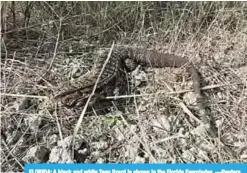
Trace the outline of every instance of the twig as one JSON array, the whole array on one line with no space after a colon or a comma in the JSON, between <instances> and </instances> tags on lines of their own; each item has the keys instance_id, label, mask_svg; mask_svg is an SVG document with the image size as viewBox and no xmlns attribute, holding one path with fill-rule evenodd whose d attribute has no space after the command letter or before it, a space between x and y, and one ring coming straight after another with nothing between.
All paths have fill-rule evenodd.
<instances>
[{"instance_id":1,"label":"twig","mask_svg":"<svg viewBox=\"0 0 247 173\"><path fill-rule=\"evenodd\" d=\"M8 151L9 153L14 159L19 166L24 170L24 169L23 165L19 162L15 155L10 151L10 149L4 140L2 138L1 142ZM6 155L6 157L7 157L7 156Z\"/></svg>"},{"instance_id":2,"label":"twig","mask_svg":"<svg viewBox=\"0 0 247 173\"><path fill-rule=\"evenodd\" d=\"M18 94L4 93L0 93L0 96L4 96L15 97L21 97L30 98L45 99L49 99L49 97L45 96L40 96L32 95Z\"/></svg>"},{"instance_id":3,"label":"twig","mask_svg":"<svg viewBox=\"0 0 247 173\"><path fill-rule=\"evenodd\" d=\"M59 23L58 33L56 42L54 51L53 55L52 60L48 69L46 73L49 72L52 66L56 56L58 45L59 42L61 29L63 18L60 18Z\"/></svg>"},{"instance_id":4,"label":"twig","mask_svg":"<svg viewBox=\"0 0 247 173\"><path fill-rule=\"evenodd\" d=\"M180 102L179 105L187 115L188 115L193 119L199 123L202 124L202 121L195 116L194 115L187 107L183 102Z\"/></svg>"},{"instance_id":5,"label":"twig","mask_svg":"<svg viewBox=\"0 0 247 173\"><path fill-rule=\"evenodd\" d=\"M106 66L111 56L113 48L114 48L114 41L111 47L110 51L106 60L99 74L95 84L93 88L92 92L89 96L80 116L74 129L74 131L72 139L72 158L74 158L74 152L75 136L76 136L78 131L80 127L86 111L89 103L95 92L97 87L97 85Z\"/></svg>"},{"instance_id":6,"label":"twig","mask_svg":"<svg viewBox=\"0 0 247 173\"><path fill-rule=\"evenodd\" d=\"M155 95L160 94L165 94L169 95L176 94L180 94L188 92L192 92L194 90L188 90L172 91L168 92L165 90L160 90L155 93L147 94L128 95L113 96L109 96L104 99L115 99L126 98L139 97ZM20 97L34 98L41 99L49 99L49 97L45 96L28 95L22 94L18 94L4 93L0 93L0 96L18 97ZM201 90L207 90L216 88L220 88L221 87L235 85L233 84L218 84L216 85L212 85L206 86L201 88Z\"/></svg>"}]
</instances>

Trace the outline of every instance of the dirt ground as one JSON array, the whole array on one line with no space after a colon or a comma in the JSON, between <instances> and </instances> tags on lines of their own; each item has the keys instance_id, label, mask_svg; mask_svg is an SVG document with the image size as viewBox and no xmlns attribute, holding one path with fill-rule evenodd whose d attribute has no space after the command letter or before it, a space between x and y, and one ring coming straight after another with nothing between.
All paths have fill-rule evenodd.
<instances>
[{"instance_id":1,"label":"dirt ground","mask_svg":"<svg viewBox=\"0 0 247 173\"><path fill-rule=\"evenodd\" d=\"M1 51L1 167L3 172L15 171L22 171L24 163L145 163L247 163L247 157L247 47L247 22L241 17L241 13L237 9L235 13L227 13L223 15L219 12L217 17L222 21L232 21L221 27L216 19L204 32L196 33L189 33L182 39L175 37L167 41L166 32L161 29L156 32L149 32L148 28L131 33L118 31L118 39L102 40L101 34L106 31L92 25L89 29L82 25L61 30L63 22L55 21L57 34L51 34L47 23L40 24L33 22L30 28L20 27L2 34ZM202 80L202 89L207 101L207 110L210 116L214 119L218 129L217 133L220 138L224 138L227 143L223 144L217 139L210 137L202 128L198 121L198 111L195 104L190 76L183 68L162 68L158 69L141 67L128 75L127 85L136 85L135 92L118 91L118 96L123 98L111 101L104 105L97 105L85 114L76 137L74 155L74 161L71 155L71 142L74 129L84 107L74 108L67 108L61 104L55 104L50 97L61 88L64 81L69 80L74 73L84 74L90 70L96 55L94 50L111 45L112 41L122 45L136 45L188 57L195 65L200 73ZM230 148L231 152L225 149L225 144ZM178 34L183 28L176 28ZM94 36L98 34L97 38L87 36Z\"/></svg>"}]
</instances>

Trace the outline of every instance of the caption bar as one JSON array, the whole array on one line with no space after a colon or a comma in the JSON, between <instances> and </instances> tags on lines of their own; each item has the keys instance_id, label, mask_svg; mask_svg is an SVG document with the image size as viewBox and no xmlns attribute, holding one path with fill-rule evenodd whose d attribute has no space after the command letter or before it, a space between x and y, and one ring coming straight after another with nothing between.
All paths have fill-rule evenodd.
<instances>
[{"instance_id":1,"label":"caption bar","mask_svg":"<svg viewBox=\"0 0 247 173\"><path fill-rule=\"evenodd\" d=\"M247 164L25 164L25 173L247 173Z\"/></svg>"}]
</instances>

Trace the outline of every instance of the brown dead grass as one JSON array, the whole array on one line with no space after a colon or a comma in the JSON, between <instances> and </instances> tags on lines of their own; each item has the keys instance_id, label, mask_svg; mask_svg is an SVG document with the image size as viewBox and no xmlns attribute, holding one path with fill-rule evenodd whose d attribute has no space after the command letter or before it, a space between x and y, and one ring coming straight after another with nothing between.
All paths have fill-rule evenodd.
<instances>
[{"instance_id":1,"label":"brown dead grass","mask_svg":"<svg viewBox=\"0 0 247 173\"><path fill-rule=\"evenodd\" d=\"M1 167L4 172L23 171L24 157L33 146L45 146L50 149L57 145L57 141L71 135L83 108L79 109L68 109L60 105L57 109L48 97L60 87L63 81L69 80L70 72L78 68L82 74L91 69L93 55L90 50L108 46L116 39L118 44L138 45L189 57L192 62L197 66L202 76L203 92L207 96L209 112L216 122L219 136L227 139L227 143L237 156L237 158L232 157L217 140L210 140L202 131L196 120L198 112L193 104L193 95L187 90L191 90L191 81L182 69L156 69L146 73L148 80L147 85L138 88L141 96L134 97L132 93L120 103L114 100L111 104L111 111L106 115L98 112L98 108L90 113L94 115L84 118L79 132L86 140L93 151L84 162L158 163L216 163L247 162L247 92L246 88L247 74L246 59L247 61L246 42L247 38L246 3L228 2L185 2L181 3L127 2L78 3L60 2L42 2L30 4L15 3L15 20L10 9L12 4L6 4L5 22L9 24L6 33L2 35L1 52L1 145ZM63 53L72 51L82 53L78 55L68 55ZM28 22L28 10L32 14ZM125 108L125 112L119 111L119 107ZM29 8L21 12L22 7ZM52 142L54 135L56 140Z\"/></svg>"}]
</instances>

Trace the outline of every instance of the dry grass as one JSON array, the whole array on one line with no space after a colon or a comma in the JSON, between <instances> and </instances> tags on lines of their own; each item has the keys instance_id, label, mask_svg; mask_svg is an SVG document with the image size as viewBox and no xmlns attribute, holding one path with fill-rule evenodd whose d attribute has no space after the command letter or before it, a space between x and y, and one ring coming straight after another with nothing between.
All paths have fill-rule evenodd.
<instances>
[{"instance_id":1,"label":"dry grass","mask_svg":"<svg viewBox=\"0 0 247 173\"><path fill-rule=\"evenodd\" d=\"M139 87L140 94L129 93L121 103L115 101L111 102L110 114L105 115L96 108L90 112L93 116L84 117L79 133L87 142L91 149L91 153L83 162L93 162L150 163L154 162L171 163L216 163L247 162L247 92L246 88L247 74L247 53L246 49L247 41L247 7L245 2L72 2L8 2L1 4L1 139L1 169L6 172L23 170L23 164L31 159L26 159L28 151L35 146L42 146L51 149L58 145L57 141L62 140L71 135L83 108L79 109L69 109L59 104L57 108L48 97L58 90L62 83L71 77L71 72L86 73L92 66L92 60L95 55L92 50L104 47L109 47L114 40L118 44L136 45L187 56L194 62L202 76L203 92L208 100L207 106L210 114L215 120L218 127L218 134L227 140L228 145L234 152L236 157L231 156L217 140L213 140L204 134L197 122L197 113L191 94L191 82L184 73L183 69L174 69L170 68L158 69L135 76L149 79L146 86ZM47 162L47 156L33 159L37 162ZM118 110L123 107L125 111Z\"/></svg>"}]
</instances>

